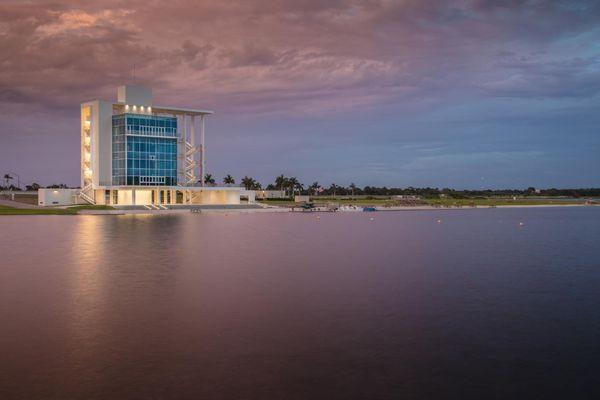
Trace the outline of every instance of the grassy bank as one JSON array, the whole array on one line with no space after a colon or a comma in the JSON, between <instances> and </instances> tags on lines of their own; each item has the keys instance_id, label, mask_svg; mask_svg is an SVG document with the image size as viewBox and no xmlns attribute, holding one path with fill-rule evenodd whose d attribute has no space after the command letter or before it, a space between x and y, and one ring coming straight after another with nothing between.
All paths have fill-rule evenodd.
<instances>
[{"instance_id":1,"label":"grassy bank","mask_svg":"<svg viewBox=\"0 0 600 400\"><path fill-rule=\"evenodd\" d=\"M0 216L3 215L77 215L82 210L111 210L115 208L109 206L89 205L76 206L64 208L17 208L0 205Z\"/></svg>"},{"instance_id":2,"label":"grassy bank","mask_svg":"<svg viewBox=\"0 0 600 400\"><path fill-rule=\"evenodd\" d=\"M463 207L474 206L485 206L528 205L558 205L583 204L584 201L576 199L566 199L562 198L558 199L547 199L525 198L518 198L515 200L511 198L475 198L473 199L428 199L426 200L429 205L446 207L453 206L459 206Z\"/></svg>"}]
</instances>

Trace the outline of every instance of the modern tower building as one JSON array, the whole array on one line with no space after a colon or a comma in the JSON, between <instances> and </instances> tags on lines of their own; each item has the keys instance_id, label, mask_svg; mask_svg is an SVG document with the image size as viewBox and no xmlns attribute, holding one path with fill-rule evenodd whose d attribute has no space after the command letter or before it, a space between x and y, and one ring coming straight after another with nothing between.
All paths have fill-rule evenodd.
<instances>
[{"instance_id":1,"label":"modern tower building","mask_svg":"<svg viewBox=\"0 0 600 400\"><path fill-rule=\"evenodd\" d=\"M241 188L206 186L202 177L206 174L205 119L214 112L207 110L161 106L153 104L152 89L140 86L120 86L116 102L97 100L86 102L81 105L81 198L88 203L114 205L141 205L161 208L167 205L184 204L239 204Z\"/></svg>"}]
</instances>

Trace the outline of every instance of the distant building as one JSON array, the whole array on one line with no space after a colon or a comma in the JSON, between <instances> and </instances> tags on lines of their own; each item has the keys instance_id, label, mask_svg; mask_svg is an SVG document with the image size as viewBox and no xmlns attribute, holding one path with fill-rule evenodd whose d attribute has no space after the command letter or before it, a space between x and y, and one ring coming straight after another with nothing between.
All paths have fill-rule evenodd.
<instances>
[{"instance_id":1,"label":"distant building","mask_svg":"<svg viewBox=\"0 0 600 400\"><path fill-rule=\"evenodd\" d=\"M297 203L307 202L306 203L310 202L310 196L306 195L295 195L294 200Z\"/></svg>"},{"instance_id":2,"label":"distant building","mask_svg":"<svg viewBox=\"0 0 600 400\"><path fill-rule=\"evenodd\" d=\"M80 199L92 204L111 205L164 205L187 204L239 204L241 187L206 187L201 178L206 173L205 150L205 118L214 111L153 105L151 88L136 86L120 86L116 102L96 100L81 104L81 184ZM44 206L57 193L43 193ZM59 201L61 205L69 195L65 194Z\"/></svg>"},{"instance_id":3,"label":"distant building","mask_svg":"<svg viewBox=\"0 0 600 400\"><path fill-rule=\"evenodd\" d=\"M285 191L283 190L256 190L255 193L256 199L282 199L287 197Z\"/></svg>"}]
</instances>

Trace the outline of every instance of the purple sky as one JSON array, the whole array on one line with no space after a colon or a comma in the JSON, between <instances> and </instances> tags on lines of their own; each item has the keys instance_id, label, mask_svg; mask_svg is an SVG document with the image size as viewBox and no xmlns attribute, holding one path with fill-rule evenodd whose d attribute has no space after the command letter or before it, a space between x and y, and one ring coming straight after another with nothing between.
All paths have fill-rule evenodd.
<instances>
[{"instance_id":1,"label":"purple sky","mask_svg":"<svg viewBox=\"0 0 600 400\"><path fill-rule=\"evenodd\" d=\"M340 0L138 1L2 1L0 5L0 173L16 172L24 182L79 184L79 103L93 98L116 99L116 85L131 83L132 67L135 63L137 83L153 86L156 104L214 109L217 114L207 122L207 160L209 172L221 179L227 172L238 178L247 174L267 185L278 174L297 176L302 182L345 185L430 186L463 188L538 187L600 187L600 1L344 1Z\"/></svg>"}]
</instances>

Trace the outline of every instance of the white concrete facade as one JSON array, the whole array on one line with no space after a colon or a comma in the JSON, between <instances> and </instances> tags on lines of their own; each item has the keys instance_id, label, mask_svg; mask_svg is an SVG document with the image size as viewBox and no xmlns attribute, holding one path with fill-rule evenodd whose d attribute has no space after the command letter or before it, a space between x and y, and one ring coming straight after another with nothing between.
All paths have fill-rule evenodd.
<instances>
[{"instance_id":1,"label":"white concrete facade","mask_svg":"<svg viewBox=\"0 0 600 400\"><path fill-rule=\"evenodd\" d=\"M102 185L111 185L112 179L112 104L108 102L99 100L95 100L81 104L81 188L91 185L95 187Z\"/></svg>"},{"instance_id":2,"label":"white concrete facade","mask_svg":"<svg viewBox=\"0 0 600 400\"><path fill-rule=\"evenodd\" d=\"M77 204L78 195L79 189L59 189L45 188L43 189L38 189L38 205L43 206L60 206Z\"/></svg>"},{"instance_id":3,"label":"white concrete facade","mask_svg":"<svg viewBox=\"0 0 600 400\"><path fill-rule=\"evenodd\" d=\"M255 193L257 199L282 199L287 197L285 191L283 190L264 190L260 189L262 190L256 190Z\"/></svg>"},{"instance_id":4,"label":"white concrete facade","mask_svg":"<svg viewBox=\"0 0 600 400\"><path fill-rule=\"evenodd\" d=\"M215 205L236 205L240 204L240 199L243 189L239 187L168 187L122 186L108 186L103 188L95 189L96 204L102 205L121 206L174 205L182 205L186 204L193 205L211 204Z\"/></svg>"}]
</instances>

